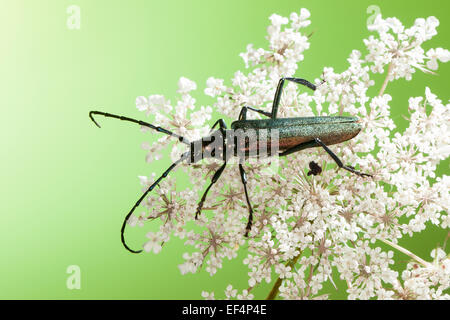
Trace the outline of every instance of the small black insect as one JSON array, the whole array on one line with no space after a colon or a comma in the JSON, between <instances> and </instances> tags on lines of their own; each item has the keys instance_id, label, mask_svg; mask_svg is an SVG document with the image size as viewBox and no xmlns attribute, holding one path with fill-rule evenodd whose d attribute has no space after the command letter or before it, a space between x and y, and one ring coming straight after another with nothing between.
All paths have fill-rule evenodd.
<instances>
[{"instance_id":1,"label":"small black insect","mask_svg":"<svg viewBox=\"0 0 450 320\"><path fill-rule=\"evenodd\" d=\"M307 174L308 176L313 175L317 175L321 173L322 171L322 169L316 162L312 161L309 163L309 167L310 169Z\"/></svg>"}]
</instances>

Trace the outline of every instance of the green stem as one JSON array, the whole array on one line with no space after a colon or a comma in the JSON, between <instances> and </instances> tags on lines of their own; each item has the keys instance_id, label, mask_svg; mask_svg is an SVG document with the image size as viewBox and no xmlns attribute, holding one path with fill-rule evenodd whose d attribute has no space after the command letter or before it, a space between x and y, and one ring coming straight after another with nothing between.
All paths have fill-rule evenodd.
<instances>
[{"instance_id":1,"label":"green stem","mask_svg":"<svg viewBox=\"0 0 450 320\"><path fill-rule=\"evenodd\" d=\"M421 264L425 267L429 267L431 264L424 260L419 257L408 250L388 240L379 238L377 239L392 247L407 255Z\"/></svg>"},{"instance_id":2,"label":"green stem","mask_svg":"<svg viewBox=\"0 0 450 320\"><path fill-rule=\"evenodd\" d=\"M281 285L283 280L282 280L280 276L275 283L268 296L267 296L266 300L274 300L278 294L279 290L279 288ZM289 262L285 265L292 268L296 263L301 255L301 252Z\"/></svg>"},{"instance_id":3,"label":"green stem","mask_svg":"<svg viewBox=\"0 0 450 320\"><path fill-rule=\"evenodd\" d=\"M311 289L311 287L310 282L314 273L317 269L320 263L321 257L322 255L319 256L319 261L313 268L312 264L310 268L310 273L307 282L307 289L306 294L305 296L309 298L310 293Z\"/></svg>"},{"instance_id":4,"label":"green stem","mask_svg":"<svg viewBox=\"0 0 450 320\"><path fill-rule=\"evenodd\" d=\"M281 278L278 278L270 292L266 299L267 300L274 300L276 297L278 293L279 287L281 286L282 280Z\"/></svg>"},{"instance_id":5,"label":"green stem","mask_svg":"<svg viewBox=\"0 0 450 320\"><path fill-rule=\"evenodd\" d=\"M386 77L379 92L378 96L382 96L386 88L389 81L389 78L393 68L393 66L392 62L391 62L388 67L388 69Z\"/></svg>"}]
</instances>

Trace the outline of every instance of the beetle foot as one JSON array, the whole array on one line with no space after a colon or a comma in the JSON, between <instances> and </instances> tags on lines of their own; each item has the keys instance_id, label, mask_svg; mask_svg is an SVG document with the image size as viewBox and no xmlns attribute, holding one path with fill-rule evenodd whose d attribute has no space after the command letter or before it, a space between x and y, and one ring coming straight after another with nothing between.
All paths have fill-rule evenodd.
<instances>
[{"instance_id":1,"label":"beetle foot","mask_svg":"<svg viewBox=\"0 0 450 320\"><path fill-rule=\"evenodd\" d=\"M202 210L203 204L203 202L200 202L198 205L195 216L195 220L198 220L198 215L200 215Z\"/></svg>"},{"instance_id":2,"label":"beetle foot","mask_svg":"<svg viewBox=\"0 0 450 320\"><path fill-rule=\"evenodd\" d=\"M252 225L252 220L249 220L247 224L246 229L246 230L244 235L247 239L250 231L251 231Z\"/></svg>"},{"instance_id":3,"label":"beetle foot","mask_svg":"<svg viewBox=\"0 0 450 320\"><path fill-rule=\"evenodd\" d=\"M355 169L353 166L343 166L342 168L357 175L362 177L366 176L369 177L373 177L373 175L368 174L360 172L356 170Z\"/></svg>"}]
</instances>

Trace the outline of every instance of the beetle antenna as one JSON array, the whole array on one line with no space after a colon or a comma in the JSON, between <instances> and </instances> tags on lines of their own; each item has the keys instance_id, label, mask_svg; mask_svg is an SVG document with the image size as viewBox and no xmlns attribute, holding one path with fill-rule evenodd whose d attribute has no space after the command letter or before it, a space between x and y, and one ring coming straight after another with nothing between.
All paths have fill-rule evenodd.
<instances>
[{"instance_id":1,"label":"beetle antenna","mask_svg":"<svg viewBox=\"0 0 450 320\"><path fill-rule=\"evenodd\" d=\"M142 121L123 116L103 112L99 111L90 111L89 114L90 119L94 122L97 127L101 128L97 121L94 119L93 115L96 114L121 120L135 123L145 127L148 127L155 130L166 134L172 136L176 138L181 142L187 145L191 145L190 144L189 140L168 130L165 129L158 126L155 126L149 123Z\"/></svg>"},{"instance_id":2,"label":"beetle antenna","mask_svg":"<svg viewBox=\"0 0 450 320\"><path fill-rule=\"evenodd\" d=\"M143 251L141 250L137 250L137 251L129 248L126 243L124 237L124 233L126 225L128 221L128 220L134 211L140 204L142 201L147 195L150 192L158 185L160 181L166 177L167 177L168 173L174 169L177 165L189 157L189 152L186 152L165 171L144 193L135 204L125 218L121 228L121 240L124 247L129 251L133 253L139 253Z\"/></svg>"}]
</instances>

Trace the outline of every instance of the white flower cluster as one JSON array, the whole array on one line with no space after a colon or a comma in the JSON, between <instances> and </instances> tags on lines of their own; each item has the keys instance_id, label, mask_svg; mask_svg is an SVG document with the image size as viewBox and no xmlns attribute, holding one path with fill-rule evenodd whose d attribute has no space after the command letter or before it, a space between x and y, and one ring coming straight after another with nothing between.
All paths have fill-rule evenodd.
<instances>
[{"instance_id":1,"label":"white flower cluster","mask_svg":"<svg viewBox=\"0 0 450 320\"><path fill-rule=\"evenodd\" d=\"M252 44L247 45L247 52L240 54L247 66L255 66L252 72L246 75L240 71L236 72L232 80L233 87L225 88L223 79L208 78L205 94L218 98L214 105L220 112L233 119L237 118L241 108L246 105L259 107L273 99L277 84L281 77L293 76L297 69L297 62L304 60L303 52L309 48L308 36L304 35L298 30L310 24L309 18L310 14L308 10L302 9L300 14L292 13L290 19L274 14L270 17L272 23L268 28L269 50L261 48L254 49ZM287 89L283 98L298 100L296 90L289 86L291 90ZM292 115L297 110L291 110ZM270 104L266 108L270 111Z\"/></svg>"},{"instance_id":2,"label":"white flower cluster","mask_svg":"<svg viewBox=\"0 0 450 320\"><path fill-rule=\"evenodd\" d=\"M337 276L346 282L348 299L448 299L450 260L440 247L432 252L433 261L429 263L398 245L398 238L422 231L430 223L445 229L449 228L450 177L435 177L436 165L450 155L450 106L444 104L426 87L424 97L409 98L409 127L403 132L394 132L396 126L390 116L390 102L393 98L385 92L389 81L403 77L410 80L415 68L425 71L437 69L437 61L449 61L449 51L441 48L429 49L425 55L421 45L435 35L438 22L437 18L419 19L408 30L395 18L382 19L380 15L369 29L378 33L378 38L372 36L364 40L368 53L364 58L360 51L353 50L348 58L349 68L340 74L331 68L325 68L317 80L318 90L308 92L294 84L287 84L280 103L279 117L350 114L361 118L363 129L359 135L345 143L331 146L333 150L345 163L356 165L358 170L372 174L374 178L362 178L342 170L338 171L327 153L318 148L283 158L278 173L273 175L259 174L267 164L252 163L244 166L248 177L248 192L255 212L253 226L248 239L243 236L248 214L243 188L237 168L228 167L210 191L198 220L194 218L199 199L221 162L207 161L182 167L192 186L182 191L176 189L172 178L165 179L143 203L145 211L129 220L130 225L144 225L144 221L158 219L162 221L159 232L149 234L143 250L158 253L172 235L182 239L193 249L183 254L184 262L179 267L183 274L198 271L201 267L213 276L222 266L223 260L236 258L238 249L245 245L248 253L243 263L248 266L248 286L239 293L231 284L225 289L225 298L254 299L251 290L264 280L275 285L267 298L304 299L326 299L329 294L321 292L324 283ZM252 45L241 55L249 72L236 71L228 88L223 79L209 78L206 83L205 94L217 99L213 106L218 112L235 119L244 105L257 107L269 112L279 77L294 75L305 50L309 48L308 37L300 31L310 24L308 10L302 9L299 14L293 13L288 18L273 14L268 29L268 49L254 49ZM136 102L138 109L154 116L157 124L190 139L198 138L210 131L206 121L211 119L212 107L195 108L195 99L188 93L196 88L196 83L181 77L178 92L181 96L174 106L162 96L139 97ZM394 251L382 251L388 246L409 256L411 261L400 275L393 266ZM156 154L172 141L164 137L152 144L142 145L148 152L147 161L156 160ZM377 96L368 96L368 88L375 85L371 74L382 72L387 64L386 78ZM315 177L306 175L308 164L313 160L321 165L323 172ZM156 179L140 177L145 189ZM203 291L202 297L213 300L216 294ZM180 154L180 143L175 143L173 154ZM259 114L249 113L250 117L261 118Z\"/></svg>"},{"instance_id":3,"label":"white flower cluster","mask_svg":"<svg viewBox=\"0 0 450 320\"><path fill-rule=\"evenodd\" d=\"M170 101L165 99L162 95L152 95L148 97L141 96L136 99L136 105L139 111L144 111L147 115L155 115L155 121L160 127L167 128L171 128L171 131L192 141L200 138L209 132L209 128L205 124L206 121L211 119L212 108L209 106L205 107L203 106L198 110L194 110L196 101L190 94L190 92L197 89L196 83L186 78L182 77L178 83L179 89L176 91L181 95L181 99L177 100L175 107ZM160 153L167 145L171 139L169 136L162 136L157 142L152 145L146 142L142 144L142 148L148 151L146 158L147 163L161 158ZM142 131L150 131L150 128L142 127ZM174 155L179 153L174 149Z\"/></svg>"},{"instance_id":4,"label":"white flower cluster","mask_svg":"<svg viewBox=\"0 0 450 320\"><path fill-rule=\"evenodd\" d=\"M437 70L438 66L437 61L446 62L450 60L450 52L441 48L431 49L426 52L421 46L425 41L429 40L437 34L436 28L440 22L434 17L429 17L425 19L419 17L411 28L406 29L397 18L392 18L382 19L381 15L377 15L373 25L369 25L369 30L377 31L379 35L379 40L372 36L364 41L370 53L366 56L366 60L374 63L370 69L375 73L383 73L385 65L390 65L389 80L403 78L410 81L416 68L426 72L432 72L427 69ZM424 61L428 60L425 68Z\"/></svg>"}]
</instances>

